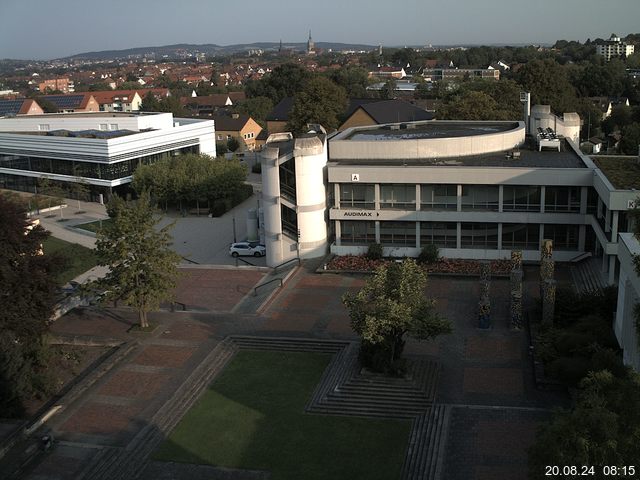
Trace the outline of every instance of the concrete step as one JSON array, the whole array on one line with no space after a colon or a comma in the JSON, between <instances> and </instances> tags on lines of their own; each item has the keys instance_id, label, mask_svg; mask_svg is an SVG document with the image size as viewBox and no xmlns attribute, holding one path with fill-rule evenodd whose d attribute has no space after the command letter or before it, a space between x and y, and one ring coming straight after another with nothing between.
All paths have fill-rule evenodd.
<instances>
[{"instance_id":1,"label":"concrete step","mask_svg":"<svg viewBox=\"0 0 640 480\"><path fill-rule=\"evenodd\" d=\"M403 468L402 480L440 480L450 413L450 406L435 405L429 412L419 416L414 421L408 449Z\"/></svg>"}]
</instances>

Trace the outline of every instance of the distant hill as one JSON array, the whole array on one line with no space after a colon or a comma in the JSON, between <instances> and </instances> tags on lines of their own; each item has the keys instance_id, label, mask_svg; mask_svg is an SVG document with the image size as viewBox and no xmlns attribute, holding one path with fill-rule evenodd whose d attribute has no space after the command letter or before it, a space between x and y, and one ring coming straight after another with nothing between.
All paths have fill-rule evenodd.
<instances>
[{"instance_id":1,"label":"distant hill","mask_svg":"<svg viewBox=\"0 0 640 480\"><path fill-rule=\"evenodd\" d=\"M276 51L279 47L279 42L260 42L256 43L238 44L224 46L213 44L179 44L162 46L140 47L121 50L110 50L82 53L62 58L59 60L106 60L155 55L156 59L165 57L170 58L182 57L187 54L203 53L209 55L229 55L251 50ZM378 46L359 44L353 44L322 42L316 42L316 48L327 50L373 50ZM302 51L306 49L306 43L283 43L283 49L292 49Z\"/></svg>"}]
</instances>

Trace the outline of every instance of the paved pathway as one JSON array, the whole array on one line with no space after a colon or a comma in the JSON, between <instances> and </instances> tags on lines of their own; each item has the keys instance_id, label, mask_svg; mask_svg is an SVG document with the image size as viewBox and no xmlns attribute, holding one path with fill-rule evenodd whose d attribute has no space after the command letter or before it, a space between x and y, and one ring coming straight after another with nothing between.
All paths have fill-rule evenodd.
<instances>
[{"instance_id":1,"label":"paved pathway","mask_svg":"<svg viewBox=\"0 0 640 480\"><path fill-rule=\"evenodd\" d=\"M209 312L160 312L151 317L160 325L152 335L136 336L126 331L136 321L132 311L116 310L94 315L68 315L54 325L54 333L97 335L137 342L135 350L80 398L49 423L61 443L31 475L32 479L72 479L87 466L95 455L111 448L126 448L188 376L228 334L241 334L346 339L354 339L347 313L341 303L343 292L360 288L365 277L352 275L316 274L300 268L260 315L231 313L242 300L242 295L262 273L250 271L206 270L207 275L194 268L193 276L178 293ZM526 333L508 331L508 280L496 278L491 284L493 329L484 332L476 328L476 308L479 292L478 279L432 277L427 290L428 295L437 299L437 309L454 322L455 333L429 343L407 341L406 354L437 361L443 366L436 403L447 406L447 429L444 433L443 479L481 480L491 478L523 479L526 471L526 448L531 444L536 425L550 414L548 408L563 402L563 398L536 390L533 384ZM527 270L525 287L530 299L537 291L536 272Z\"/></svg>"}]
</instances>

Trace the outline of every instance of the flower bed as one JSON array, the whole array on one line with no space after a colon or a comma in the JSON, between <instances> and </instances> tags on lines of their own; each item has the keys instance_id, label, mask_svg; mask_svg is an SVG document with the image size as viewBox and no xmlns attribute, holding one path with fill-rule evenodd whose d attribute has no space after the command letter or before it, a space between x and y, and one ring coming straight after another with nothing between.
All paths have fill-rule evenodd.
<instances>
[{"instance_id":1,"label":"flower bed","mask_svg":"<svg viewBox=\"0 0 640 480\"><path fill-rule=\"evenodd\" d=\"M480 275L480 261L476 260L462 259L441 258L437 262L423 266L428 273L445 274L476 275ZM346 255L333 257L327 266L327 270L338 271L356 271L367 272L375 270L377 267L395 261L390 259L380 260L371 260L363 256ZM508 260L493 260L491 263L491 272L495 275L508 275L511 269L511 262Z\"/></svg>"}]
</instances>

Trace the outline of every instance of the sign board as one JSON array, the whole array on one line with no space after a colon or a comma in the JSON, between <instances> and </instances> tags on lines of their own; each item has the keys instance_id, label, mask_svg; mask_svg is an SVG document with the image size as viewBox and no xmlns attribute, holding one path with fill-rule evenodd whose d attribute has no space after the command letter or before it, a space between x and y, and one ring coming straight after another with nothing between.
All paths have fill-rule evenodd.
<instances>
[{"instance_id":1,"label":"sign board","mask_svg":"<svg viewBox=\"0 0 640 480\"><path fill-rule=\"evenodd\" d=\"M636 201L634 200L628 200L628 204L627 208L630 209L635 209L636 207Z\"/></svg>"},{"instance_id":2,"label":"sign board","mask_svg":"<svg viewBox=\"0 0 640 480\"><path fill-rule=\"evenodd\" d=\"M351 174L351 181L354 182L359 182L359 174L355 173L353 174Z\"/></svg>"},{"instance_id":3,"label":"sign board","mask_svg":"<svg viewBox=\"0 0 640 480\"><path fill-rule=\"evenodd\" d=\"M356 211L348 210L343 212L343 217L378 217L381 215L377 212L371 211Z\"/></svg>"}]
</instances>

